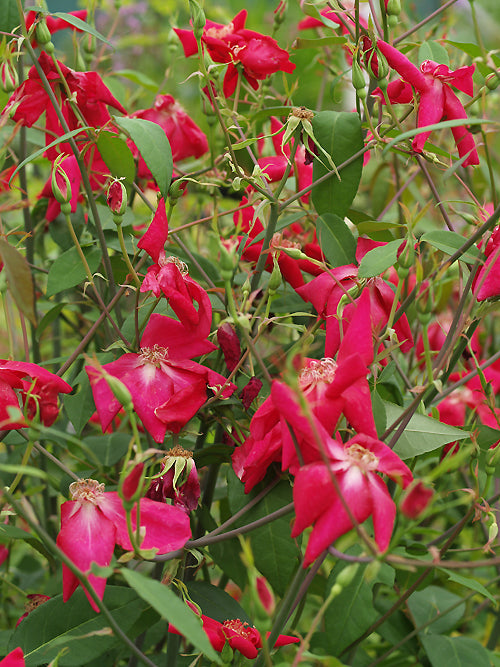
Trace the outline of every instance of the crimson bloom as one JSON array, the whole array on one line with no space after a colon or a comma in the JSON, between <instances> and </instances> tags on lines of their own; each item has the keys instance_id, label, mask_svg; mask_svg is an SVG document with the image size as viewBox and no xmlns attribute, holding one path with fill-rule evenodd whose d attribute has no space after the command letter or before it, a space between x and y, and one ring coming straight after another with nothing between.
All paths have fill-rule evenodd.
<instances>
[{"instance_id":1,"label":"crimson bloom","mask_svg":"<svg viewBox=\"0 0 500 667\"><path fill-rule=\"evenodd\" d=\"M486 260L474 277L473 286L473 292L478 301L482 301L500 296L500 227L496 227L490 237L485 249Z\"/></svg>"},{"instance_id":2,"label":"crimson bloom","mask_svg":"<svg viewBox=\"0 0 500 667\"><path fill-rule=\"evenodd\" d=\"M94 399L101 424L104 432L122 406L114 396L105 379L106 373L119 379L127 388L131 394L135 409L145 428L157 443L163 442L167 430L177 434L207 400L207 389L220 390L223 398L230 396L236 388L232 383L227 383L224 377L208 368L191 360L192 356L198 356L212 351L216 347L194 328L188 329L180 322L166 316L153 314L150 319L141 339L140 353L126 353L115 361L104 365L101 370L90 366L85 367L91 382Z\"/></svg>"},{"instance_id":3,"label":"crimson bloom","mask_svg":"<svg viewBox=\"0 0 500 667\"><path fill-rule=\"evenodd\" d=\"M258 89L258 80L263 80L278 71L292 73L296 66L290 62L288 52L280 48L273 38L244 28L248 11L244 9L239 12L230 23L226 25L207 20L201 39L204 46L213 60L218 63L228 64L223 83L223 92L226 97L230 97L236 89L239 74L237 66L241 65L243 76L254 89ZM192 30L174 29L182 44L186 58L198 53L198 46Z\"/></svg>"},{"instance_id":4,"label":"crimson bloom","mask_svg":"<svg viewBox=\"0 0 500 667\"><path fill-rule=\"evenodd\" d=\"M260 633L254 626L250 626L247 622L243 622L239 619L231 619L227 620L222 623L212 618L202 614L203 627L213 648L220 653L227 642L232 649L241 653L248 659L254 659L258 656L258 651L262 646L262 639ZM279 635L274 647L278 647L299 642L299 638L291 636ZM170 623L168 631L177 634L182 634ZM198 613L194 605L188 603L193 610Z\"/></svg>"},{"instance_id":5,"label":"crimson bloom","mask_svg":"<svg viewBox=\"0 0 500 667\"><path fill-rule=\"evenodd\" d=\"M419 128L434 124L446 119L451 120L467 119L467 114L461 102L453 90L451 85L470 96L474 95L472 76L476 65L461 67L453 72L445 65L429 60L424 61L418 68L403 54L394 47L379 39L376 46L386 58L389 65L401 75L402 79L388 84L387 95L391 103L411 103L413 99L412 87L419 96L419 104L417 122ZM479 161L473 136L464 125L451 128L460 158L465 158L463 166L478 165ZM412 148L417 152L421 153L431 132L427 131L418 134L413 141ZM377 88L374 92L384 104L385 99L381 90Z\"/></svg>"},{"instance_id":6,"label":"crimson bloom","mask_svg":"<svg viewBox=\"0 0 500 667\"><path fill-rule=\"evenodd\" d=\"M378 439L363 434L359 434L342 444L330 438L325 444L328 463L322 460L310 463L300 468L296 475L293 492L296 515L291 537L297 537L306 527L314 525L308 542L304 562L305 566L311 563L335 540L352 529L354 525L345 505L349 508L350 514L360 524L372 516L376 543L381 551L385 551L389 545L396 513L396 508L384 482L377 473L385 474L405 488L413 479L411 471L391 449Z\"/></svg>"},{"instance_id":7,"label":"crimson bloom","mask_svg":"<svg viewBox=\"0 0 500 667\"><path fill-rule=\"evenodd\" d=\"M103 484L91 479L74 481L70 486L72 500L64 502L61 507L61 529L57 538L57 545L81 571L87 574L90 582L98 596L102 599L107 579L89 573L93 562L102 567L109 566L116 543L128 551L133 549L128 535L126 514L121 500L116 492L105 492ZM157 553L162 554L181 548L191 536L188 516L176 507L144 498L139 501L140 515L140 527L144 534L141 549L158 549ZM63 563L63 600L67 601L81 582ZM131 517L133 530L136 531L136 512L132 511ZM85 590L92 608L98 612L98 608Z\"/></svg>"},{"instance_id":8,"label":"crimson bloom","mask_svg":"<svg viewBox=\"0 0 500 667\"><path fill-rule=\"evenodd\" d=\"M125 110L104 84L100 76L95 72L76 72L59 61L58 64L72 97L72 101L78 108L80 114L89 126L103 128L111 119L107 106L110 106L125 114ZM61 136L65 133L34 65L29 71L27 79L17 88L9 99L2 115L8 115L21 124L31 128L44 111L46 115L46 144L51 143L55 137ZM39 58L39 64L45 74L56 97L60 102L60 109L70 130L75 130L81 125L80 120L74 112L67 98L66 89L62 84L59 72L52 58L43 51ZM46 151L45 156L52 161L61 153L72 154L71 146L65 141Z\"/></svg>"},{"instance_id":9,"label":"crimson bloom","mask_svg":"<svg viewBox=\"0 0 500 667\"><path fill-rule=\"evenodd\" d=\"M26 427L27 423L22 415L13 419L9 414L9 409L21 409L17 392L19 392L29 419L33 419L38 412L41 422L46 426L51 426L59 415L58 398L58 393L68 393L72 392L72 387L60 377L33 363L16 361L0 360L0 423L2 429L16 429Z\"/></svg>"},{"instance_id":10,"label":"crimson bloom","mask_svg":"<svg viewBox=\"0 0 500 667\"><path fill-rule=\"evenodd\" d=\"M0 662L0 666L5 667L25 667L25 662L23 652L21 648L17 647L4 658Z\"/></svg>"},{"instance_id":11,"label":"crimson bloom","mask_svg":"<svg viewBox=\"0 0 500 667\"><path fill-rule=\"evenodd\" d=\"M182 106L170 95L157 95L152 108L139 110L131 114L130 117L144 119L158 124L164 131L169 141L172 151L173 161L177 162L191 157L198 158L205 154L208 150L208 142L205 134L186 112ZM141 156L139 162L138 173L141 178L152 179L151 174ZM138 151L132 143L133 152L137 157Z\"/></svg>"}]
</instances>

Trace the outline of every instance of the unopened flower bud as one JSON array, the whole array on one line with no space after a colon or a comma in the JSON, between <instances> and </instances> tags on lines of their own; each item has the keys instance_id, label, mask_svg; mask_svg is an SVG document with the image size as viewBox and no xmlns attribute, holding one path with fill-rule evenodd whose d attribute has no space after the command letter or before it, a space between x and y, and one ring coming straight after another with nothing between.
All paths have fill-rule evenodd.
<instances>
[{"instance_id":1,"label":"unopened flower bud","mask_svg":"<svg viewBox=\"0 0 500 667\"><path fill-rule=\"evenodd\" d=\"M360 99L365 99L367 94L366 89L366 84L364 76L361 68L359 64L354 57L352 65L352 82L353 86L356 90L357 94Z\"/></svg>"},{"instance_id":2,"label":"unopened flower bud","mask_svg":"<svg viewBox=\"0 0 500 667\"><path fill-rule=\"evenodd\" d=\"M217 334L217 339L224 356L225 363L230 373L232 372L239 362L241 355L241 348L239 339L233 326L228 322L224 322L218 327Z\"/></svg>"},{"instance_id":3,"label":"unopened flower bud","mask_svg":"<svg viewBox=\"0 0 500 667\"><path fill-rule=\"evenodd\" d=\"M222 241L219 246L220 248L220 263L221 275L224 281L230 281L232 278L234 269L233 254L227 248L225 244Z\"/></svg>"},{"instance_id":4,"label":"unopened flower bud","mask_svg":"<svg viewBox=\"0 0 500 667\"><path fill-rule=\"evenodd\" d=\"M273 295L282 284L282 276L277 260L273 255L273 268L268 284L268 288L271 295Z\"/></svg>"},{"instance_id":5,"label":"unopened flower bud","mask_svg":"<svg viewBox=\"0 0 500 667\"><path fill-rule=\"evenodd\" d=\"M253 376L249 381L243 388L238 395L246 411L249 409L253 401L257 396L261 389L263 385L262 381L258 377Z\"/></svg>"},{"instance_id":6,"label":"unopened flower bud","mask_svg":"<svg viewBox=\"0 0 500 667\"><path fill-rule=\"evenodd\" d=\"M105 379L114 396L120 403L126 411L133 410L133 402L132 397L130 392L123 382L117 378L109 374L105 374Z\"/></svg>"},{"instance_id":7,"label":"unopened flower bud","mask_svg":"<svg viewBox=\"0 0 500 667\"><path fill-rule=\"evenodd\" d=\"M495 90L498 86L500 84L500 80L499 76L495 73L492 73L486 77L485 83L489 90Z\"/></svg>"},{"instance_id":8,"label":"unopened flower bud","mask_svg":"<svg viewBox=\"0 0 500 667\"><path fill-rule=\"evenodd\" d=\"M351 584L354 578L359 567L359 563L351 563L342 569L339 573L336 578L336 583L344 588Z\"/></svg>"},{"instance_id":9,"label":"unopened flower bud","mask_svg":"<svg viewBox=\"0 0 500 667\"><path fill-rule=\"evenodd\" d=\"M201 39L206 22L205 14L203 10L196 0L189 0L189 4L192 20L193 29L194 35L197 40Z\"/></svg>"},{"instance_id":10,"label":"unopened flower bud","mask_svg":"<svg viewBox=\"0 0 500 667\"><path fill-rule=\"evenodd\" d=\"M51 41L51 34L46 21L42 16L37 22L35 28L35 37L37 42L40 47L44 47L48 43Z\"/></svg>"},{"instance_id":11,"label":"unopened flower bud","mask_svg":"<svg viewBox=\"0 0 500 667\"><path fill-rule=\"evenodd\" d=\"M16 69L15 69L10 61L3 61L0 66L0 83L3 91L7 93L11 93L16 89L19 84L19 81Z\"/></svg>"},{"instance_id":12,"label":"unopened flower bud","mask_svg":"<svg viewBox=\"0 0 500 667\"><path fill-rule=\"evenodd\" d=\"M127 208L127 194L125 186L120 179L114 179L110 184L108 188L106 198L107 204L114 216L118 218L119 223L121 224L121 220Z\"/></svg>"},{"instance_id":13,"label":"unopened flower bud","mask_svg":"<svg viewBox=\"0 0 500 667\"><path fill-rule=\"evenodd\" d=\"M421 285L420 291L416 298L415 305L419 321L424 325L429 323L433 306L433 296L430 284L425 280Z\"/></svg>"},{"instance_id":14,"label":"unopened flower bud","mask_svg":"<svg viewBox=\"0 0 500 667\"><path fill-rule=\"evenodd\" d=\"M125 477L118 491L119 495L126 504L130 506L136 502L141 496L143 475L144 471L144 463L135 464Z\"/></svg>"},{"instance_id":15,"label":"unopened flower bud","mask_svg":"<svg viewBox=\"0 0 500 667\"><path fill-rule=\"evenodd\" d=\"M394 16L398 17L400 15L401 11L401 7L400 0L388 0L386 9L389 16Z\"/></svg>"},{"instance_id":16,"label":"unopened flower bud","mask_svg":"<svg viewBox=\"0 0 500 667\"><path fill-rule=\"evenodd\" d=\"M171 184L169 189L168 196L171 207L175 206L180 197L184 195L187 185L187 181L180 178L176 178Z\"/></svg>"},{"instance_id":17,"label":"unopened flower bud","mask_svg":"<svg viewBox=\"0 0 500 667\"><path fill-rule=\"evenodd\" d=\"M71 183L68 176L61 166L66 156L60 155L55 160L52 171L51 184L52 193L57 202L62 205L67 204L71 201L72 195Z\"/></svg>"},{"instance_id":18,"label":"unopened flower bud","mask_svg":"<svg viewBox=\"0 0 500 667\"><path fill-rule=\"evenodd\" d=\"M399 278L406 278L409 273L409 269L414 265L415 251L413 241L409 239L407 239L404 246L402 250L399 254L397 260L397 270Z\"/></svg>"}]
</instances>

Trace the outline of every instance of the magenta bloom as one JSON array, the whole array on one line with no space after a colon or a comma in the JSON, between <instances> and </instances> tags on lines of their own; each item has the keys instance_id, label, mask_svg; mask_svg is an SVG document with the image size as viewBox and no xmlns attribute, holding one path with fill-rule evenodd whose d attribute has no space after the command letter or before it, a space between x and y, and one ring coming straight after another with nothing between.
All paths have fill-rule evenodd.
<instances>
[{"instance_id":1,"label":"magenta bloom","mask_svg":"<svg viewBox=\"0 0 500 667\"><path fill-rule=\"evenodd\" d=\"M207 388L218 391L223 387L221 395L224 399L231 395L236 387L216 372L191 360L192 357L208 353L216 348L204 337L199 335L196 329L188 329L180 322L162 315L153 314L142 336L140 353L126 353L117 360L101 367L104 372L117 378L127 387L132 396L134 407L144 426L158 444L164 441L166 430L177 434L207 400ZM104 432L122 407L109 388L102 370L87 365L86 370L89 376L100 422Z\"/></svg>"},{"instance_id":2,"label":"magenta bloom","mask_svg":"<svg viewBox=\"0 0 500 667\"><path fill-rule=\"evenodd\" d=\"M453 72L445 65L429 60L424 61L418 68L404 55L391 45L379 39L376 46L386 58L389 65L401 75L402 79L388 84L387 94L391 103L411 103L413 99L412 88L419 94L419 102L417 127L423 127L437 123L443 120L453 120L464 119L464 125L451 128L460 158L466 157L462 166L478 165L479 161L473 136L466 128L467 114L461 102L453 90L451 85L470 96L474 95L472 76L476 65L461 67ZM422 132L415 137L412 145L415 152L421 152L431 132ZM384 95L378 88L375 93L384 104Z\"/></svg>"},{"instance_id":3,"label":"magenta bloom","mask_svg":"<svg viewBox=\"0 0 500 667\"><path fill-rule=\"evenodd\" d=\"M8 407L22 410L27 407L27 415L29 419L33 419L38 411L41 422L46 426L51 426L59 415L58 397L59 393L68 393L72 392L72 387L60 377L33 363L16 361L0 360L0 429L16 429L28 426L23 416L13 420L9 415ZM18 392L22 398L23 407L20 406Z\"/></svg>"},{"instance_id":4,"label":"magenta bloom","mask_svg":"<svg viewBox=\"0 0 500 667\"><path fill-rule=\"evenodd\" d=\"M212 646L216 651L221 652L227 642L234 651L238 651L247 658L254 659L258 656L258 651L262 646L262 639L259 632L255 627L243 622L239 619L233 619L227 620L222 623L212 618L205 615L201 615L204 629ZM299 638L280 634L274 646L277 647L300 642ZM180 634L173 624L169 624L168 631L176 634ZM198 614L197 610L192 604L188 605Z\"/></svg>"},{"instance_id":5,"label":"magenta bloom","mask_svg":"<svg viewBox=\"0 0 500 667\"><path fill-rule=\"evenodd\" d=\"M188 514L198 506L201 491L196 467L192 452L178 445L167 452L161 463L161 475L152 480L145 497L164 503L167 499L173 500L173 504Z\"/></svg>"},{"instance_id":6,"label":"magenta bloom","mask_svg":"<svg viewBox=\"0 0 500 667\"><path fill-rule=\"evenodd\" d=\"M237 66L241 65L244 77L254 89L258 89L258 80L263 80L278 71L292 73L296 66L290 62L288 52L280 48L273 38L244 28L248 11L244 9L240 11L230 23L226 25L207 20L203 31L202 42L213 60L218 63L223 63L228 65L223 83L223 92L226 97L230 97L235 91L239 74ZM174 29L182 44L186 58L198 53L197 43L192 30Z\"/></svg>"},{"instance_id":7,"label":"magenta bloom","mask_svg":"<svg viewBox=\"0 0 500 667\"><path fill-rule=\"evenodd\" d=\"M322 460L307 464L297 472L293 491L296 516L291 537L296 537L309 526L314 526L306 549L304 565L310 564L335 540L352 529L353 524L344 506L344 501L359 525L372 516L376 543L381 551L385 551L389 545L396 513L396 508L384 482L377 473L385 474L405 488L412 480L412 473L399 457L380 440L360 434L343 444L330 439L327 452L328 464ZM335 487L332 476L336 479L339 491Z\"/></svg>"},{"instance_id":8,"label":"magenta bloom","mask_svg":"<svg viewBox=\"0 0 500 667\"><path fill-rule=\"evenodd\" d=\"M0 666L5 667L25 667L25 662L23 653L22 648L18 647L8 654L5 658L0 661Z\"/></svg>"},{"instance_id":9,"label":"magenta bloom","mask_svg":"<svg viewBox=\"0 0 500 667\"><path fill-rule=\"evenodd\" d=\"M58 62L73 99L85 121L89 126L101 128L112 120L107 107L110 106L125 114L125 110L104 84L100 76L95 72L77 72ZM8 101L2 115L11 115L14 121L19 122L28 127L32 126L45 111L46 115L46 144L51 143L56 137L64 135L64 131L34 66L29 70L28 77L14 92ZM58 72L51 57L43 51L39 58L39 63L44 72L57 99L61 101L60 108L71 131L81 126L81 122L74 113L70 104L66 103L67 97ZM66 141L46 151L46 157L52 161L60 153L72 154L71 146Z\"/></svg>"},{"instance_id":10,"label":"magenta bloom","mask_svg":"<svg viewBox=\"0 0 500 667\"><path fill-rule=\"evenodd\" d=\"M157 95L153 107L148 109L138 110L129 117L144 119L158 124L164 131L170 143L174 163L191 157L198 158L208 152L208 142L205 134L186 112L182 106L170 95ZM139 177L144 178L153 178L142 157L139 158ZM134 154L137 155L137 150L132 143Z\"/></svg>"},{"instance_id":11,"label":"magenta bloom","mask_svg":"<svg viewBox=\"0 0 500 667\"><path fill-rule=\"evenodd\" d=\"M478 301L482 301L500 296L500 227L496 227L493 232L485 248L486 261L477 272L473 282L473 292Z\"/></svg>"},{"instance_id":12,"label":"magenta bloom","mask_svg":"<svg viewBox=\"0 0 500 667\"><path fill-rule=\"evenodd\" d=\"M61 507L61 529L57 538L57 545L81 571L88 574L89 580L97 595L102 599L107 579L89 573L93 562L103 567L110 564L116 543L128 551L133 549L128 536L126 514L121 500L116 492L104 492L104 485L92 479L75 481L70 486L72 500L64 502ZM141 549L157 549L160 555L181 548L191 536L189 519L185 513L175 507L144 498L140 502L140 527L145 531ZM80 583L77 577L63 563L63 600L67 602ZM131 514L133 530L136 530L136 514L135 510ZM97 607L85 591L93 609L98 611Z\"/></svg>"}]
</instances>

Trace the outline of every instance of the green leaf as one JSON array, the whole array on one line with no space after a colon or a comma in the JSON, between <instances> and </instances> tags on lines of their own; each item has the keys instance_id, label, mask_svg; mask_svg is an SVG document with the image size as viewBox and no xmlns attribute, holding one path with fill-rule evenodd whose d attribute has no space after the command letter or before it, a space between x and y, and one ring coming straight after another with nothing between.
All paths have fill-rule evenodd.
<instances>
[{"instance_id":1,"label":"green leaf","mask_svg":"<svg viewBox=\"0 0 500 667\"><path fill-rule=\"evenodd\" d=\"M39 323L36 330L36 335L37 339L39 339L44 330L51 324L56 320L61 312L67 305L66 303L59 303L52 308L44 315L42 319Z\"/></svg>"},{"instance_id":2,"label":"green leaf","mask_svg":"<svg viewBox=\"0 0 500 667\"><path fill-rule=\"evenodd\" d=\"M337 168L343 163L364 147L362 131L359 116L355 113L328 111L324 111L317 114L312 121L312 125L315 136L321 146L331 157ZM312 189L312 201L319 215L327 213L333 213L342 218L346 215L358 189L363 167L363 157L361 156L340 171L340 179L334 174L328 179ZM313 170L313 183L331 170L315 159Z\"/></svg>"},{"instance_id":3,"label":"green leaf","mask_svg":"<svg viewBox=\"0 0 500 667\"><path fill-rule=\"evenodd\" d=\"M418 63L419 65L426 60L431 60L435 62L447 65L449 67L450 64L447 50L439 43L434 41L423 41L418 52Z\"/></svg>"},{"instance_id":4,"label":"green leaf","mask_svg":"<svg viewBox=\"0 0 500 667\"><path fill-rule=\"evenodd\" d=\"M55 12L50 15L60 18L82 31L90 34L94 36L101 41L106 44L113 48L113 44L109 41L100 33L96 30L91 25L77 17L67 13L63 12Z\"/></svg>"},{"instance_id":5,"label":"green leaf","mask_svg":"<svg viewBox=\"0 0 500 667\"><path fill-rule=\"evenodd\" d=\"M390 586L394 583L394 570L384 563L374 579L368 581L365 577L366 565L361 564L352 580L333 601L325 613L325 626L327 646L334 655L339 655L350 643L356 639L380 616L373 602L373 587L378 583L384 583ZM342 561L338 561L329 576L327 586L327 595L336 580L338 575L348 564ZM358 555L360 551L359 547L355 547L348 552Z\"/></svg>"},{"instance_id":6,"label":"green leaf","mask_svg":"<svg viewBox=\"0 0 500 667\"><path fill-rule=\"evenodd\" d=\"M13 634L10 643L10 650L18 646L23 649L26 667L34 667L50 662L64 646L69 650L60 658L59 663L62 667L74 667L87 664L120 643L120 639L113 635L104 616L93 611L82 589L78 588L68 602L63 603L61 594L39 606L22 621ZM142 600L138 599L136 593L125 587L107 586L104 597L104 602L123 631L131 638L131 628L147 606Z\"/></svg>"},{"instance_id":7,"label":"green leaf","mask_svg":"<svg viewBox=\"0 0 500 667\"><path fill-rule=\"evenodd\" d=\"M497 601L493 595L487 590L485 586L475 579L474 579L460 575L453 571L442 568L442 570L448 577L452 581L453 581L479 593L480 594L488 598L497 606Z\"/></svg>"},{"instance_id":8,"label":"green leaf","mask_svg":"<svg viewBox=\"0 0 500 667\"><path fill-rule=\"evenodd\" d=\"M126 142L123 138L113 133L106 131L101 131L97 140L97 147L112 176L116 178L125 178L126 183L131 185L134 181L136 170L134 158L131 151Z\"/></svg>"},{"instance_id":9,"label":"green leaf","mask_svg":"<svg viewBox=\"0 0 500 667\"><path fill-rule=\"evenodd\" d=\"M474 639L466 637L449 637L437 635L430 635L423 638L422 642L428 658L433 667L442 667L445 665L453 665L453 667L490 667L489 652L485 649L481 643Z\"/></svg>"},{"instance_id":10,"label":"green leaf","mask_svg":"<svg viewBox=\"0 0 500 667\"><path fill-rule=\"evenodd\" d=\"M32 154L22 161L16 168L9 180L9 184L10 183L19 170L32 161L36 159L42 155L47 150L61 143L65 142L70 138L91 129L91 126L85 126L67 133L59 137L48 145L43 147Z\"/></svg>"},{"instance_id":11,"label":"green leaf","mask_svg":"<svg viewBox=\"0 0 500 667\"><path fill-rule=\"evenodd\" d=\"M2 0L0 16L0 32L7 33L11 33L15 27L20 25L19 13L16 0Z\"/></svg>"},{"instance_id":12,"label":"green leaf","mask_svg":"<svg viewBox=\"0 0 500 667\"><path fill-rule=\"evenodd\" d=\"M343 219L332 213L325 213L318 218L316 229L318 242L326 258L333 267L337 267L355 262L356 241L352 233Z\"/></svg>"},{"instance_id":13,"label":"green leaf","mask_svg":"<svg viewBox=\"0 0 500 667\"><path fill-rule=\"evenodd\" d=\"M452 255L463 246L466 240L463 236L455 232L447 230L434 230L423 234L419 240L425 241L434 247L444 252L449 255ZM473 263L481 254L476 246L472 246L459 258L468 263Z\"/></svg>"},{"instance_id":14,"label":"green leaf","mask_svg":"<svg viewBox=\"0 0 500 667\"><path fill-rule=\"evenodd\" d=\"M85 437L85 442L89 449L93 451L99 461L106 467L112 466L120 460L127 452L131 436L125 433L114 433L109 435Z\"/></svg>"},{"instance_id":15,"label":"green leaf","mask_svg":"<svg viewBox=\"0 0 500 667\"><path fill-rule=\"evenodd\" d=\"M87 424L90 418L94 413L96 409L90 384L88 377L85 371L81 371L72 384L77 387L76 393L71 395L63 395L62 399L65 410L74 428L77 435L80 435L83 429Z\"/></svg>"},{"instance_id":16,"label":"green leaf","mask_svg":"<svg viewBox=\"0 0 500 667\"><path fill-rule=\"evenodd\" d=\"M248 533L256 567L268 581L271 586L282 597L300 560L300 552L295 542L290 536L290 516L284 516ZM255 507L248 511L235 526L241 526L262 518L286 505L292 501L292 491L288 482L284 481L275 486ZM233 514L244 506L263 488L263 484L257 485L249 494L245 494L243 485L230 468L228 472L228 487L230 507Z\"/></svg>"},{"instance_id":17,"label":"green leaf","mask_svg":"<svg viewBox=\"0 0 500 667\"><path fill-rule=\"evenodd\" d=\"M34 296L32 275L28 264L24 256L4 239L0 239L0 255L4 264L4 268L10 291L15 302L20 311L29 319L32 324L36 325L36 317L34 309Z\"/></svg>"},{"instance_id":18,"label":"green leaf","mask_svg":"<svg viewBox=\"0 0 500 667\"><path fill-rule=\"evenodd\" d=\"M129 69L121 70L110 72L110 76L121 76L127 79L133 83L137 84L150 91L156 93L159 88L159 84L153 80L144 73Z\"/></svg>"},{"instance_id":19,"label":"green leaf","mask_svg":"<svg viewBox=\"0 0 500 667\"><path fill-rule=\"evenodd\" d=\"M442 634L448 632L456 626L465 613L465 603L461 597L441 587L431 585L422 590L414 592L408 599L407 603L414 621L416 628L434 619L432 623L420 632L421 636L429 634Z\"/></svg>"},{"instance_id":20,"label":"green leaf","mask_svg":"<svg viewBox=\"0 0 500 667\"><path fill-rule=\"evenodd\" d=\"M451 442L468 438L471 434L458 428L448 425L424 415L416 414L411 419L395 446L394 451L403 459L411 458L427 452L433 451ZM403 413L404 409L391 403L384 401L387 418L386 427L390 426Z\"/></svg>"},{"instance_id":21,"label":"green leaf","mask_svg":"<svg viewBox=\"0 0 500 667\"><path fill-rule=\"evenodd\" d=\"M362 259L360 264L358 273L359 277L366 278L377 276L381 274L396 263L397 259L397 253L404 240L398 239L381 246L376 247L369 251Z\"/></svg>"},{"instance_id":22,"label":"green leaf","mask_svg":"<svg viewBox=\"0 0 500 667\"><path fill-rule=\"evenodd\" d=\"M227 620L232 619L239 619L252 625L252 621L238 602L230 595L218 587L203 581L194 581L187 584L189 595L194 602L199 605L204 614L222 623Z\"/></svg>"},{"instance_id":23,"label":"green leaf","mask_svg":"<svg viewBox=\"0 0 500 667\"><path fill-rule=\"evenodd\" d=\"M301 38L296 39L293 46L294 49L315 48L321 48L319 47L341 44L345 44L347 40L342 36L330 36L326 37L313 39Z\"/></svg>"},{"instance_id":24,"label":"green leaf","mask_svg":"<svg viewBox=\"0 0 500 667\"><path fill-rule=\"evenodd\" d=\"M86 279L86 273L77 250L74 246L59 256L54 262L50 268L47 280L47 287L46 296L49 297L78 285ZM96 272L99 266L101 258L101 253L99 249L92 247L82 248L92 274Z\"/></svg>"},{"instance_id":25,"label":"green leaf","mask_svg":"<svg viewBox=\"0 0 500 667\"><path fill-rule=\"evenodd\" d=\"M173 162L170 144L164 131L158 124L144 119L134 118L124 118L115 117L114 120L119 127L128 133L144 160L158 186L163 197L167 197L171 181L173 168Z\"/></svg>"},{"instance_id":26,"label":"green leaf","mask_svg":"<svg viewBox=\"0 0 500 667\"><path fill-rule=\"evenodd\" d=\"M168 588L161 583L132 570L123 568L121 573L129 585L164 618L175 625L176 629L190 642L210 659L222 665L220 657L213 649L203 628L201 620L187 605Z\"/></svg>"}]
</instances>

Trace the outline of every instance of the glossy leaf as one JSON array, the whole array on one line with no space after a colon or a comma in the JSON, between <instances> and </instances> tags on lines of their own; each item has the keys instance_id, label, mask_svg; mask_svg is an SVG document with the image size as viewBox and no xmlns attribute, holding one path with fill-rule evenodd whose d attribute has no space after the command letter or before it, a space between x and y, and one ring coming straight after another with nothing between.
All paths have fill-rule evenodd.
<instances>
[{"instance_id":1,"label":"glossy leaf","mask_svg":"<svg viewBox=\"0 0 500 667\"><path fill-rule=\"evenodd\" d=\"M449 637L437 635L431 635L422 639L423 645L432 667L443 667L443 665L453 665L453 667L490 667L491 665L488 652L480 642L474 639L466 637Z\"/></svg>"},{"instance_id":2,"label":"glossy leaf","mask_svg":"<svg viewBox=\"0 0 500 667\"><path fill-rule=\"evenodd\" d=\"M408 605L416 626L419 627L432 621L421 633L421 635L430 633L437 634L442 634L450 631L460 620L463 616L465 611L465 602L457 595L441 587L431 585L420 591L414 592L408 599Z\"/></svg>"},{"instance_id":3,"label":"glossy leaf","mask_svg":"<svg viewBox=\"0 0 500 667\"><path fill-rule=\"evenodd\" d=\"M107 131L101 131L97 141L97 147L112 176L119 178L125 178L126 184L132 184L134 180L136 169L134 159L130 149L122 137Z\"/></svg>"},{"instance_id":4,"label":"glossy leaf","mask_svg":"<svg viewBox=\"0 0 500 667\"><path fill-rule=\"evenodd\" d=\"M317 114L312 121L313 130L316 138L325 151L330 155L337 169L343 163L363 148L364 144L359 116L355 113L328 111L324 111ZM331 213L344 218L357 192L363 167L363 157L361 156L339 171L340 178L334 173L325 181L316 186L312 190L311 198L318 214ZM330 171L330 167L326 166L316 158L313 169L313 183Z\"/></svg>"},{"instance_id":5,"label":"glossy leaf","mask_svg":"<svg viewBox=\"0 0 500 667\"><path fill-rule=\"evenodd\" d=\"M222 623L229 619L239 619L253 626L253 622L238 602L230 595L216 586L210 584L202 581L194 581L187 584L188 591L191 598L195 603L199 605L205 615L209 616Z\"/></svg>"},{"instance_id":6,"label":"glossy leaf","mask_svg":"<svg viewBox=\"0 0 500 667\"><path fill-rule=\"evenodd\" d=\"M264 575L274 590L280 595L284 595L293 573L298 566L300 553L295 542L290 536L290 516L284 516L271 522L248 533L249 538L257 569ZM247 524L265 516L283 507L292 501L292 491L288 482L283 481L276 486L259 503L245 514L236 526ZM250 494L245 494L243 486L231 469L228 473L229 495L230 508L233 514L244 506L263 488L262 484L255 487Z\"/></svg>"},{"instance_id":7,"label":"glossy leaf","mask_svg":"<svg viewBox=\"0 0 500 667\"><path fill-rule=\"evenodd\" d=\"M355 262L356 241L352 233L342 218L332 213L326 213L318 218L317 222L316 231L319 244L327 260L333 267L337 267Z\"/></svg>"},{"instance_id":8,"label":"glossy leaf","mask_svg":"<svg viewBox=\"0 0 500 667\"><path fill-rule=\"evenodd\" d=\"M49 297L76 286L85 281L87 277L77 249L73 247L60 255L54 262L50 268L47 281L47 287L46 296ZM100 250L94 247L82 248L92 274L96 272L99 266L101 258L101 254Z\"/></svg>"},{"instance_id":9,"label":"glossy leaf","mask_svg":"<svg viewBox=\"0 0 500 667\"><path fill-rule=\"evenodd\" d=\"M201 619L178 597L165 585L133 570L127 569L122 569L121 573L129 585L164 618L175 625L177 630L200 651L204 653L208 658L222 665L220 657L213 649L202 627Z\"/></svg>"},{"instance_id":10,"label":"glossy leaf","mask_svg":"<svg viewBox=\"0 0 500 667\"><path fill-rule=\"evenodd\" d=\"M411 419L395 446L394 450L403 460L414 457L427 452L433 451L451 442L468 438L470 433L448 425L424 415L416 414ZM384 401L387 419L386 427L391 425L403 413L403 408L391 403Z\"/></svg>"},{"instance_id":11,"label":"glossy leaf","mask_svg":"<svg viewBox=\"0 0 500 667\"><path fill-rule=\"evenodd\" d=\"M158 186L163 197L167 197L171 181L173 168L172 152L169 141L164 131L158 124L144 119L134 118L114 118L117 125L128 133L144 160Z\"/></svg>"},{"instance_id":12,"label":"glossy leaf","mask_svg":"<svg viewBox=\"0 0 500 667\"><path fill-rule=\"evenodd\" d=\"M103 42L111 47L113 47L112 43L105 38L105 37L89 24L79 18L68 13L62 12L55 12L51 15L60 18L82 31L90 34L94 36Z\"/></svg>"},{"instance_id":13,"label":"glossy leaf","mask_svg":"<svg viewBox=\"0 0 500 667\"><path fill-rule=\"evenodd\" d=\"M96 614L90 606L82 589L78 588L68 602L63 603L61 594L39 606L22 621L13 634L10 643L10 649L20 646L23 650L27 667L34 667L47 663L54 658L62 648L67 647L67 651L59 660L60 667L76 667L80 665L86 665L120 642L119 638L115 637L101 614ZM136 593L125 587L107 586L104 597L104 602L124 632L129 634L135 622L147 607L143 600L137 598Z\"/></svg>"},{"instance_id":14,"label":"glossy leaf","mask_svg":"<svg viewBox=\"0 0 500 667\"><path fill-rule=\"evenodd\" d=\"M420 238L420 242L425 241L434 247L444 252L449 255L452 255L463 246L466 240L461 234L447 230L436 230L425 233ZM476 246L472 246L459 258L462 260L469 263L473 263L481 254Z\"/></svg>"},{"instance_id":15,"label":"glossy leaf","mask_svg":"<svg viewBox=\"0 0 500 667\"><path fill-rule=\"evenodd\" d=\"M367 278L377 276L381 274L396 263L398 250L403 242L400 238L389 242L382 246L375 247L367 253L362 259L359 268L358 275L362 278Z\"/></svg>"}]
</instances>

